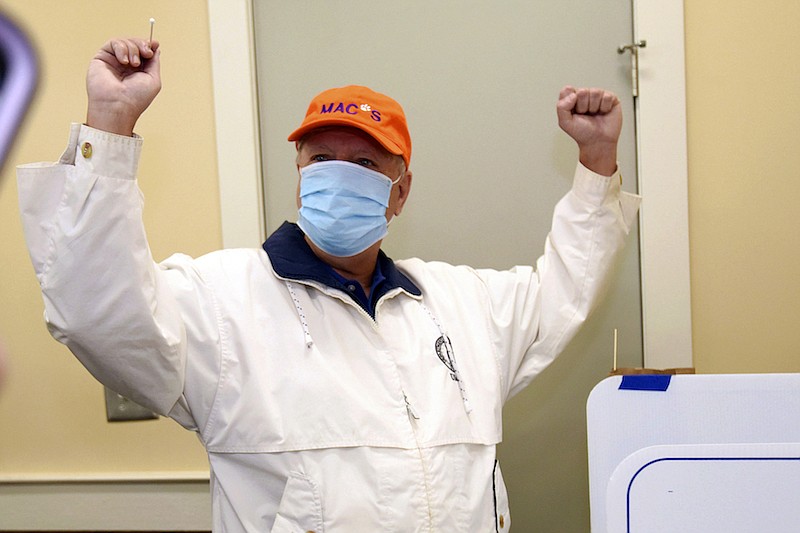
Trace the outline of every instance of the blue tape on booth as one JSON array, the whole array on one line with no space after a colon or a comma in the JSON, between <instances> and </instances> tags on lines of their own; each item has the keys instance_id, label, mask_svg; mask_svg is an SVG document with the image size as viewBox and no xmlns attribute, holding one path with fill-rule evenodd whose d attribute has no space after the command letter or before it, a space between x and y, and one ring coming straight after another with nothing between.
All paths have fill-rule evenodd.
<instances>
[{"instance_id":1,"label":"blue tape on booth","mask_svg":"<svg viewBox=\"0 0 800 533\"><path fill-rule=\"evenodd\" d=\"M623 375L619 390L665 391L668 389L672 375L666 374L643 374L639 375Z\"/></svg>"}]
</instances>

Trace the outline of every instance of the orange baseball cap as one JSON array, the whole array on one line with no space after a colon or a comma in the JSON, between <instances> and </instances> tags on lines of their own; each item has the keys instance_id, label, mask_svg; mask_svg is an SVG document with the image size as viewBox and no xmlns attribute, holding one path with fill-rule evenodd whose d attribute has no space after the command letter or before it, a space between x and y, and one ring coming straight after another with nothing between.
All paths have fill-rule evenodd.
<instances>
[{"instance_id":1,"label":"orange baseball cap","mask_svg":"<svg viewBox=\"0 0 800 533\"><path fill-rule=\"evenodd\" d=\"M297 141L312 130L327 126L348 126L357 128L367 133L382 145L390 153L402 156L408 168L411 152L411 140L404 112L399 103L387 96L363 86L352 85L327 90L317 95L310 103L305 118L300 126L288 136L288 141Z\"/></svg>"}]
</instances>

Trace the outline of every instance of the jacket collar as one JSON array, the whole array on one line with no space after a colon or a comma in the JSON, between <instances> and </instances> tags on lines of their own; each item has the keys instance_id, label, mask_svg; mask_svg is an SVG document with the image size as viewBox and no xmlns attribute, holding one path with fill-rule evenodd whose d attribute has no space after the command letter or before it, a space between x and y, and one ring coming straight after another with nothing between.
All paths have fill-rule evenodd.
<instances>
[{"instance_id":1,"label":"jacket collar","mask_svg":"<svg viewBox=\"0 0 800 533\"><path fill-rule=\"evenodd\" d=\"M294 223L285 222L263 243L263 248L269 256L273 269L278 276L295 281L312 281L350 293L341 276L316 256L308 245L301 229ZM421 296L421 291L410 279L397 269L394 263L383 251L379 251L376 271L381 273L385 279L376 288L370 300L376 302L389 291L399 288L414 296Z\"/></svg>"}]
</instances>

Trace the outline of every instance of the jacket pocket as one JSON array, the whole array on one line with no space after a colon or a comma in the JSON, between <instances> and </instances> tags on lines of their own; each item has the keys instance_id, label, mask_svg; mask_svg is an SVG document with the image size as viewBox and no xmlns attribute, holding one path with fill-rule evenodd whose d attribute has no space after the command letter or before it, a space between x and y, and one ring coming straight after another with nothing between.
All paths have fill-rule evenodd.
<instances>
[{"instance_id":1,"label":"jacket pocket","mask_svg":"<svg viewBox=\"0 0 800 533\"><path fill-rule=\"evenodd\" d=\"M493 471L493 489L494 499L495 521L495 531L499 533L510 531L511 521L507 491L499 464L496 459Z\"/></svg>"},{"instance_id":2,"label":"jacket pocket","mask_svg":"<svg viewBox=\"0 0 800 533\"><path fill-rule=\"evenodd\" d=\"M289 476L280 501L271 533L324 533L322 511L322 504L319 490L315 482L304 474L293 472Z\"/></svg>"}]
</instances>

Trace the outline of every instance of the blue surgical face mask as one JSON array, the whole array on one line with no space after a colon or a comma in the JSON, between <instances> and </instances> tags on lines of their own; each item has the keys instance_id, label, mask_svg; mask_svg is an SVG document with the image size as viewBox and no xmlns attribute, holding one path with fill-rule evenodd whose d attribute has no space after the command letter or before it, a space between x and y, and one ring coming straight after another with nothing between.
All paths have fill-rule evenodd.
<instances>
[{"instance_id":1,"label":"blue surgical face mask","mask_svg":"<svg viewBox=\"0 0 800 533\"><path fill-rule=\"evenodd\" d=\"M315 245L332 256L349 257L362 252L386 236L387 230L386 210L388 206L392 187L402 176L393 181L383 174L350 162L334 160L314 163L301 169L300 194L301 207L299 213L298 225Z\"/></svg>"}]
</instances>

